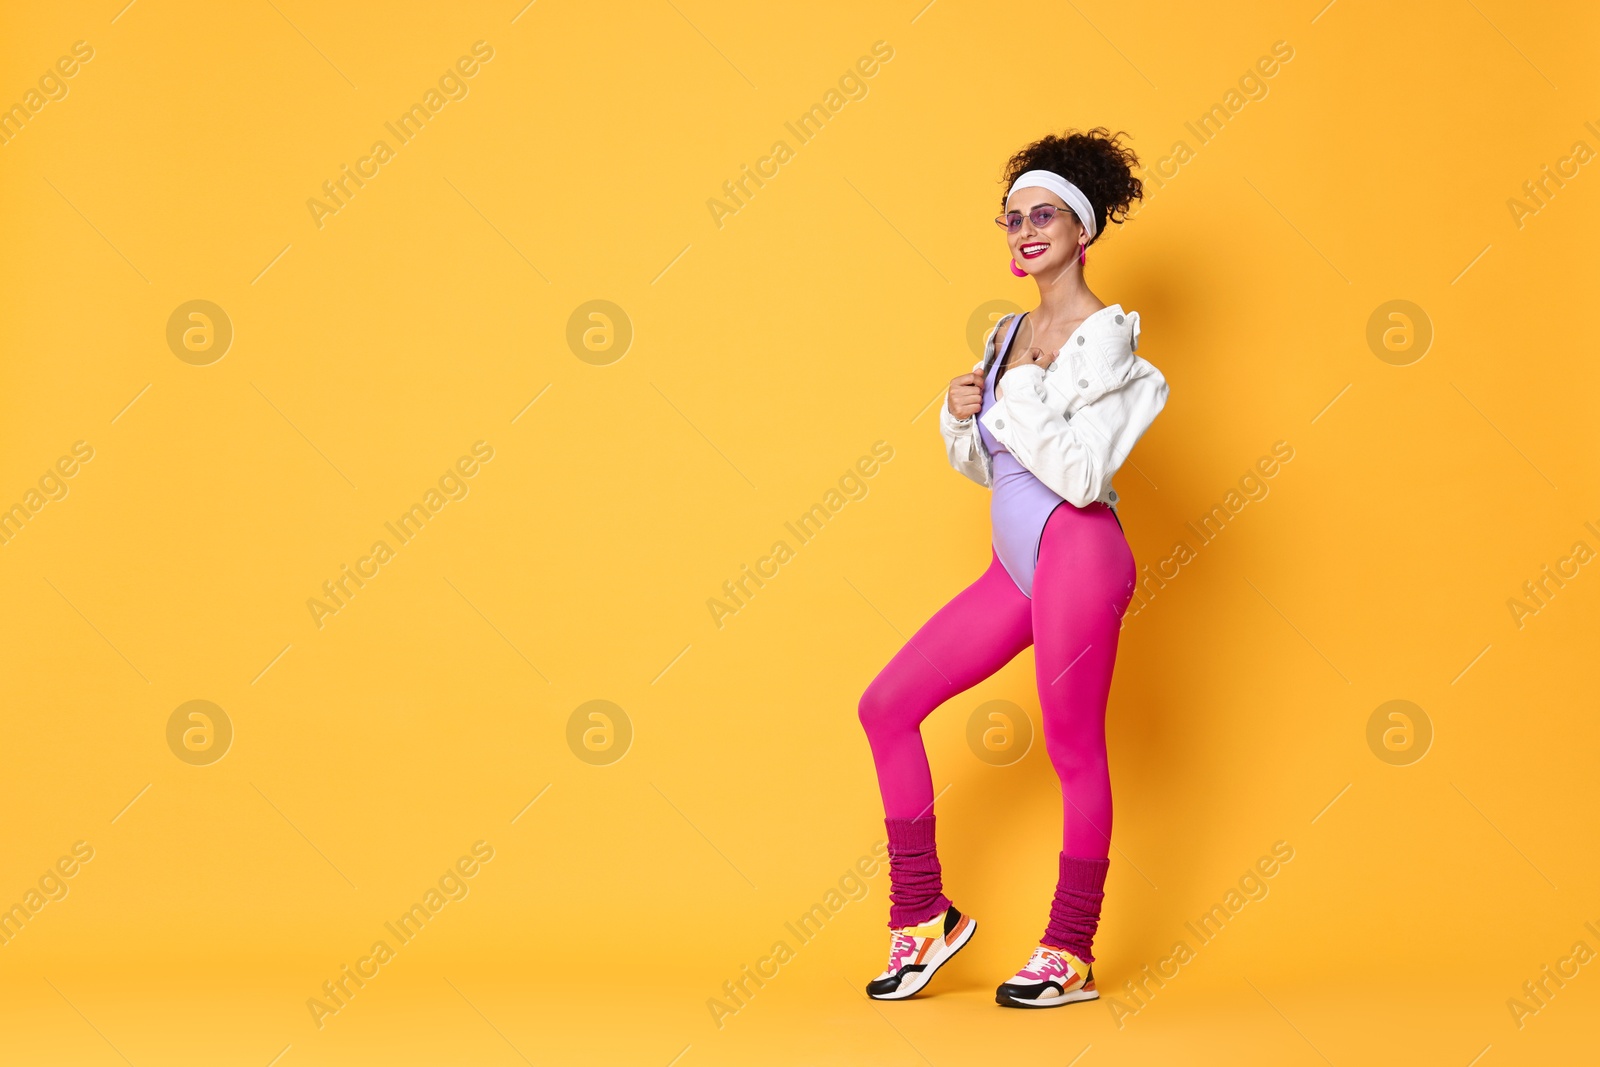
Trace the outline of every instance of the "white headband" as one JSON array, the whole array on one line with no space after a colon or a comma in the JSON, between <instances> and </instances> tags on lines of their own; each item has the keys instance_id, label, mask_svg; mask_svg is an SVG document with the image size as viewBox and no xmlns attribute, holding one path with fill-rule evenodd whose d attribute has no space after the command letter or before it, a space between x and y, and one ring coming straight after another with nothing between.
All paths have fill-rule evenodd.
<instances>
[{"instance_id":1,"label":"white headband","mask_svg":"<svg viewBox=\"0 0 1600 1067\"><path fill-rule=\"evenodd\" d=\"M1094 211L1090 201L1079 188L1056 173L1044 170L1030 170L1020 175L1013 183L1007 195L1008 202L1012 193L1021 188L1038 187L1046 189L1056 194L1069 206L1080 220L1090 240L1095 238L1097 230Z\"/></svg>"}]
</instances>

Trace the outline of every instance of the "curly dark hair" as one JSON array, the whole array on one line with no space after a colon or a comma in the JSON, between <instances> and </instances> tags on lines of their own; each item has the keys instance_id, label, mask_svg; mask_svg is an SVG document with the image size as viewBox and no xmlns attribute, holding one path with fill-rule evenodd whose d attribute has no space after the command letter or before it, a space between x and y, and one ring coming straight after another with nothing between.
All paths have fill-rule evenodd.
<instances>
[{"instance_id":1,"label":"curly dark hair","mask_svg":"<svg viewBox=\"0 0 1600 1067\"><path fill-rule=\"evenodd\" d=\"M1004 166L1002 180L1006 190L1021 173L1037 169L1057 173L1077 186L1088 198L1096 214L1096 241L1106 233L1107 223L1120 223L1126 216L1130 205L1143 196L1142 182L1133 173L1140 163L1133 150L1122 143L1125 133L1112 134L1103 126L1083 132L1069 130L1062 136L1049 134L1017 151ZM1002 191L1002 212L1007 195Z\"/></svg>"}]
</instances>

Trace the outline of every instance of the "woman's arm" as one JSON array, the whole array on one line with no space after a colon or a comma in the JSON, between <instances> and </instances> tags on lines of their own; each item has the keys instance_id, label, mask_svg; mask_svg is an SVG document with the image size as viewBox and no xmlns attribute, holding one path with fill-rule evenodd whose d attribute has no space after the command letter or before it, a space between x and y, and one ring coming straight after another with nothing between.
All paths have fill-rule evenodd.
<instances>
[{"instance_id":1,"label":"woman's arm","mask_svg":"<svg viewBox=\"0 0 1600 1067\"><path fill-rule=\"evenodd\" d=\"M970 479L987 488L990 484L990 477L977 424L977 412L973 411L963 418L958 418L951 410L952 398L959 383L966 381L965 389L970 403L971 391L976 388L978 405L982 403L983 373L1006 319L1002 318L988 336L983 357L971 372L952 380L950 392L940 406L939 420L941 432L945 440L947 456L955 469Z\"/></svg>"},{"instance_id":2,"label":"woman's arm","mask_svg":"<svg viewBox=\"0 0 1600 1067\"><path fill-rule=\"evenodd\" d=\"M947 397L939 402L939 422L949 461L956 470L980 485L989 486L989 477L983 454L975 414L960 421L951 413Z\"/></svg>"}]
</instances>

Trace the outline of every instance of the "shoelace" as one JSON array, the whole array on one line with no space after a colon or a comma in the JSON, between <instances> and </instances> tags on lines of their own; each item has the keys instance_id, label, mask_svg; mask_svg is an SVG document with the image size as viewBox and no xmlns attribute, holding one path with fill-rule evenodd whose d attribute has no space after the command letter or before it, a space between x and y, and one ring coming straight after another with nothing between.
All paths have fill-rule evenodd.
<instances>
[{"instance_id":1,"label":"shoelace","mask_svg":"<svg viewBox=\"0 0 1600 1067\"><path fill-rule=\"evenodd\" d=\"M889 970L894 970L898 961L914 955L916 948L915 937L899 930L893 931L888 967Z\"/></svg>"},{"instance_id":2,"label":"shoelace","mask_svg":"<svg viewBox=\"0 0 1600 1067\"><path fill-rule=\"evenodd\" d=\"M1057 975L1072 974L1072 968L1060 955L1041 946L1035 948L1028 962L1021 972L1021 976L1042 979Z\"/></svg>"}]
</instances>

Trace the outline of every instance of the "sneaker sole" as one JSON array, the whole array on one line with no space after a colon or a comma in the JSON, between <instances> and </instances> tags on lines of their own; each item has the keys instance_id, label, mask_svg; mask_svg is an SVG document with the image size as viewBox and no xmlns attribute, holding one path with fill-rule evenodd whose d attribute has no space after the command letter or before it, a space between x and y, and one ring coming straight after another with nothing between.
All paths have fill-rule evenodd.
<instances>
[{"instance_id":1,"label":"sneaker sole","mask_svg":"<svg viewBox=\"0 0 1600 1067\"><path fill-rule=\"evenodd\" d=\"M977 927L976 920L966 915L967 922L965 931L953 945L936 960L927 964L924 970L908 975L899 988L892 993L879 996L868 994L874 1000L895 1000L908 998L924 988L936 972L969 942Z\"/></svg>"},{"instance_id":2,"label":"sneaker sole","mask_svg":"<svg viewBox=\"0 0 1600 1067\"><path fill-rule=\"evenodd\" d=\"M1083 990L1079 989L1056 997L1039 1000L1020 999L997 993L995 1001L1002 1006L1021 1008L1052 1008L1074 1003L1098 999L1098 990Z\"/></svg>"}]
</instances>

